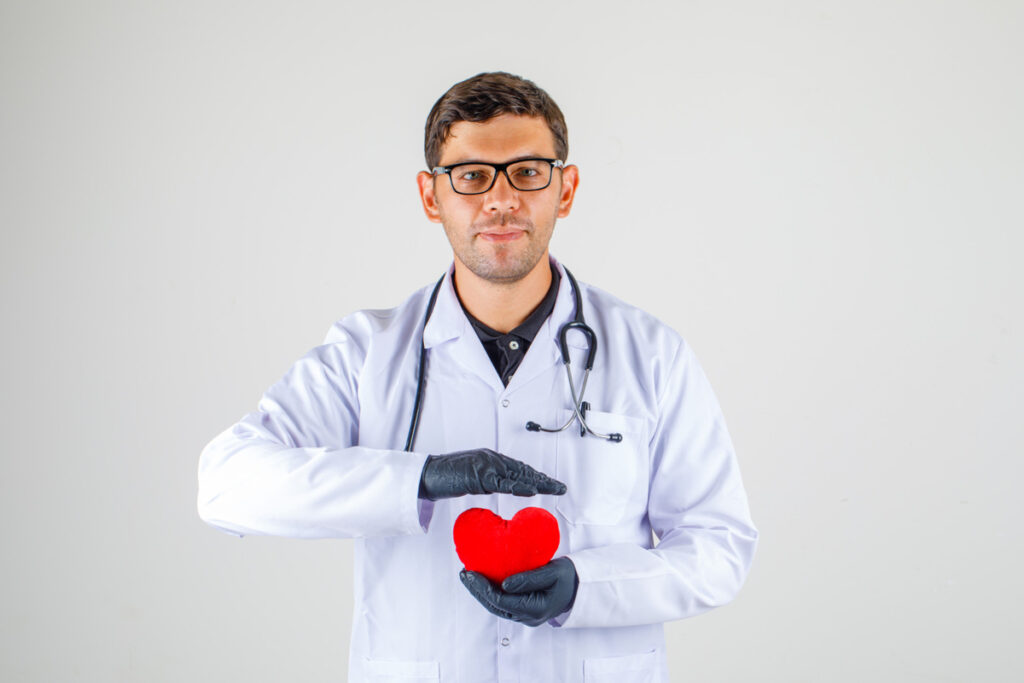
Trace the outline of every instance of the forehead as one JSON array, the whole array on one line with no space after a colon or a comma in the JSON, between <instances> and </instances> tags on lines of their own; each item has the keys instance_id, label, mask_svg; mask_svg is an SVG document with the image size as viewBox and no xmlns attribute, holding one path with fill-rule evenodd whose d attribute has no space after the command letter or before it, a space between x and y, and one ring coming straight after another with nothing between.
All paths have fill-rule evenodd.
<instances>
[{"instance_id":1,"label":"forehead","mask_svg":"<svg viewBox=\"0 0 1024 683\"><path fill-rule=\"evenodd\" d=\"M533 156L551 158L555 156L554 137L543 117L504 114L482 122L458 121L449 128L449 136L441 150L440 165L448 165L470 160L501 162L510 159Z\"/></svg>"}]
</instances>

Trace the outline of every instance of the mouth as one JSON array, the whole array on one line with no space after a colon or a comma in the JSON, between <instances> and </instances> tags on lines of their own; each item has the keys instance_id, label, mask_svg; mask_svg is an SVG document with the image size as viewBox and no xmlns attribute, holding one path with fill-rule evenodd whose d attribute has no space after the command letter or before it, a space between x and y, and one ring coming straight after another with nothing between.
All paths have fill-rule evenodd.
<instances>
[{"instance_id":1,"label":"mouth","mask_svg":"<svg viewBox=\"0 0 1024 683\"><path fill-rule=\"evenodd\" d=\"M524 234L524 230L504 230L500 231L494 231L482 232L477 235L481 238L489 241L500 242L504 242L511 241L518 238Z\"/></svg>"}]
</instances>

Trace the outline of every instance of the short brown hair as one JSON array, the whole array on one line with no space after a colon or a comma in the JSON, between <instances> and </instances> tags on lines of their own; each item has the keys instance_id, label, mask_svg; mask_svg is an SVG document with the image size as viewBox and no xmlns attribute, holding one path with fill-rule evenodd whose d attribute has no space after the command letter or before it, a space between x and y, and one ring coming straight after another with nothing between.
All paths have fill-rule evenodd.
<instances>
[{"instance_id":1,"label":"short brown hair","mask_svg":"<svg viewBox=\"0 0 1024 683\"><path fill-rule=\"evenodd\" d=\"M546 92L531 81L505 72L489 72L479 74L454 85L434 104L427 118L425 129L425 156L428 169L436 168L440 159L442 146L448 138L451 126L458 121L483 122L503 114L511 114L543 117L554 137L556 158L565 161L568 153L567 130L563 115L556 103Z\"/></svg>"}]
</instances>

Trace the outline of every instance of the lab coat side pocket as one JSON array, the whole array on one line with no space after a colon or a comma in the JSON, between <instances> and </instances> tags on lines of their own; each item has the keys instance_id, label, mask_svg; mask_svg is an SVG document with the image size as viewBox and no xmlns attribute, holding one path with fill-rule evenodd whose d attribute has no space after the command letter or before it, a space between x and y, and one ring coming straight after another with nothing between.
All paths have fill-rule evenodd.
<instances>
[{"instance_id":1,"label":"lab coat side pocket","mask_svg":"<svg viewBox=\"0 0 1024 683\"><path fill-rule=\"evenodd\" d=\"M439 663L435 661L397 661L375 660L366 659L363 664L364 680L368 683L430 683L439 681Z\"/></svg>"},{"instance_id":2,"label":"lab coat side pocket","mask_svg":"<svg viewBox=\"0 0 1024 683\"><path fill-rule=\"evenodd\" d=\"M660 681L657 649L652 651L638 654L603 658L589 658L584 660L584 683L621 683L625 681L632 683L656 683Z\"/></svg>"},{"instance_id":3,"label":"lab coat side pocket","mask_svg":"<svg viewBox=\"0 0 1024 683\"><path fill-rule=\"evenodd\" d=\"M613 525L622 521L635 497L638 501L646 493L646 445L643 441L643 423L640 419L624 415L591 411L585 415L586 422L596 433L622 433L622 441L614 442L588 434L582 438L578 421L556 436L556 478L567 485L567 493L557 498L556 509L570 524ZM561 417L560 424L564 424L572 414L567 410Z\"/></svg>"}]
</instances>

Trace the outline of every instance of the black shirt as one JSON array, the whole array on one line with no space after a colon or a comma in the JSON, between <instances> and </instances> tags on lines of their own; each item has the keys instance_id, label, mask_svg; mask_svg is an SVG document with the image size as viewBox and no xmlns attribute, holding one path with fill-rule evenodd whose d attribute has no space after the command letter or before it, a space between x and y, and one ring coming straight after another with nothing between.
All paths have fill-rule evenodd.
<instances>
[{"instance_id":1,"label":"black shirt","mask_svg":"<svg viewBox=\"0 0 1024 683\"><path fill-rule=\"evenodd\" d=\"M476 319L463 307L464 312L474 328L504 385L507 386L511 378L543 323L550 315L554 307L561 275L553 265L551 267L552 277L549 289L544 298L523 323L506 334L494 330Z\"/></svg>"}]
</instances>

